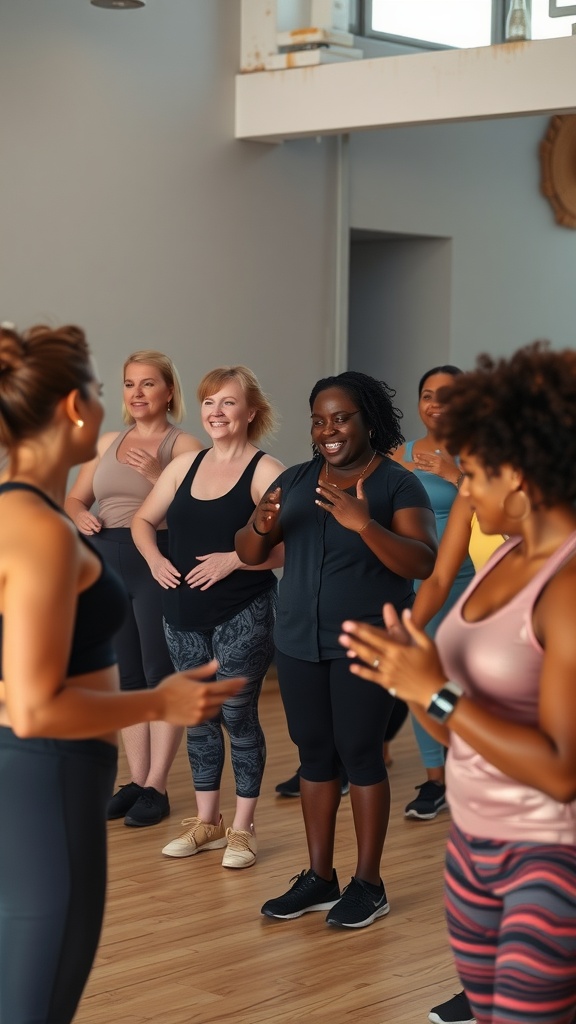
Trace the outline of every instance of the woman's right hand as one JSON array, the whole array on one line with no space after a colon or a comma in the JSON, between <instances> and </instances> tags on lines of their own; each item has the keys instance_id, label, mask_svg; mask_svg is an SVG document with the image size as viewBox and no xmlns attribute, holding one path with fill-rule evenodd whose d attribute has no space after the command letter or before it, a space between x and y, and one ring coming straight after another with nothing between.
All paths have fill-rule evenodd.
<instances>
[{"instance_id":1,"label":"woman's right hand","mask_svg":"<svg viewBox=\"0 0 576 1024\"><path fill-rule=\"evenodd\" d=\"M175 568L171 562L158 551L148 561L150 570L154 579L165 589L175 589L180 585L181 579L181 573Z\"/></svg>"},{"instance_id":2,"label":"woman's right hand","mask_svg":"<svg viewBox=\"0 0 576 1024\"><path fill-rule=\"evenodd\" d=\"M77 528L82 534L90 536L99 533L102 527L101 521L97 517L87 510L79 512L75 520L75 524Z\"/></svg>"},{"instance_id":3,"label":"woman's right hand","mask_svg":"<svg viewBox=\"0 0 576 1024\"><path fill-rule=\"evenodd\" d=\"M208 682L202 681L213 678L219 666L217 661L213 660L207 664L192 670L176 673L165 678L156 689L161 693L164 703L161 720L180 726L195 725L214 717L224 702L239 692L248 680L241 677Z\"/></svg>"},{"instance_id":4,"label":"woman's right hand","mask_svg":"<svg viewBox=\"0 0 576 1024\"><path fill-rule=\"evenodd\" d=\"M280 513L281 488L277 487L272 491L265 494L258 504L255 511L253 523L257 530L262 534L266 534L270 532L276 523Z\"/></svg>"}]
</instances>

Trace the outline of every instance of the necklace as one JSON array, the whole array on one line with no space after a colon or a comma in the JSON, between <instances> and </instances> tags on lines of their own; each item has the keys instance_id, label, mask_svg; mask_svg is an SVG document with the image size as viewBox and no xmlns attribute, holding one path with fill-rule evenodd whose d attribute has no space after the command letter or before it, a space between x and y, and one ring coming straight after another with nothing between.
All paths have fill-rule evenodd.
<instances>
[{"instance_id":1,"label":"necklace","mask_svg":"<svg viewBox=\"0 0 576 1024\"><path fill-rule=\"evenodd\" d=\"M367 464L358 477L356 482L358 483L365 475L377 455L377 451L373 451L372 456ZM329 466L327 462L325 462L325 477L328 482L329 479Z\"/></svg>"}]
</instances>

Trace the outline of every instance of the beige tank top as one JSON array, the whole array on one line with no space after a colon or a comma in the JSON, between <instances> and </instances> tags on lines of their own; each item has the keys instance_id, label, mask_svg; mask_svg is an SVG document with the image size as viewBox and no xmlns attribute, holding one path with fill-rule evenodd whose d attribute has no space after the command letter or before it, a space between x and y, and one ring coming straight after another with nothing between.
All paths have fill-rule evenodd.
<instances>
[{"instance_id":1,"label":"beige tank top","mask_svg":"<svg viewBox=\"0 0 576 1024\"><path fill-rule=\"evenodd\" d=\"M98 507L97 514L104 528L129 527L132 519L153 487L152 483L132 467L119 461L117 455L121 442L134 427L129 427L115 439L100 459L94 475L93 488ZM177 427L172 427L161 442L156 455L162 469L166 467L172 459L173 448L177 437L182 431Z\"/></svg>"}]
</instances>

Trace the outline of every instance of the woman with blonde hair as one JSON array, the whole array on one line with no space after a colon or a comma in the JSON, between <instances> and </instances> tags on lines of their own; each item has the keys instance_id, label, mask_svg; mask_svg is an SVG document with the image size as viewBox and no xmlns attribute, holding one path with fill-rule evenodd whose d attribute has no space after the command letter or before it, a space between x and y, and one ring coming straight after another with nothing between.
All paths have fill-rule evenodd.
<instances>
[{"instance_id":1,"label":"woman with blonde hair","mask_svg":"<svg viewBox=\"0 0 576 1024\"><path fill-rule=\"evenodd\" d=\"M224 867L245 868L255 863L257 852L254 815L265 764L265 743L257 712L263 679L273 656L273 630L276 601L276 579L271 569L282 564L284 552L278 547L261 565L245 565L234 551L234 537L284 466L257 447L256 442L274 427L273 411L253 372L242 365L216 369L205 375L198 388L203 427L213 443L203 451L184 454L169 463L133 520L132 533L137 547L148 563L152 576L164 588L163 603L166 638L174 666L192 668L215 656L219 662L218 679L242 673L249 680L241 695L222 705L221 719L187 729L187 747L197 801L197 814L183 821L186 830L163 849L165 856L186 857L205 850L226 848L222 862ZM220 784L224 761L223 724L229 734L237 800L231 827L226 829L220 811ZM166 556L159 547L157 529L166 518L170 552Z\"/></svg>"},{"instance_id":2,"label":"woman with blonde hair","mask_svg":"<svg viewBox=\"0 0 576 1024\"><path fill-rule=\"evenodd\" d=\"M178 455L200 450L200 442L177 426L186 414L178 373L170 357L156 350L141 350L130 355L124 363L122 415L127 429L102 434L96 457L83 466L66 500L65 509L83 534L91 537L102 556L121 576L130 596L129 612L115 640L123 690L136 690L154 686L173 669L164 636L162 621L161 589L150 575L144 561L134 545L130 531L131 520L167 464ZM121 786L110 802L108 813L110 819L123 818L127 826L142 827L157 824L170 813L167 789L167 777L182 738L182 730L162 722L143 722L123 730L122 737L130 774L128 783ZM167 536L165 524L160 524L159 545L166 551ZM91 511L95 501L98 510Z\"/></svg>"}]
</instances>

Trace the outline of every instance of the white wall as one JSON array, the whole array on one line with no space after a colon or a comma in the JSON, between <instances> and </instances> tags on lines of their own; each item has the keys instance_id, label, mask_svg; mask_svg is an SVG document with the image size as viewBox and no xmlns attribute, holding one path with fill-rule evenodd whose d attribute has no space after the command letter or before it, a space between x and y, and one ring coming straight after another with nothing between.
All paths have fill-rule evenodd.
<instances>
[{"instance_id":1,"label":"white wall","mask_svg":"<svg viewBox=\"0 0 576 1024\"><path fill-rule=\"evenodd\" d=\"M334 140L273 146L233 141L234 79L239 60L239 4L232 0L149 0L145 8L131 12L96 9L86 0L0 0L0 317L25 326L38 320L77 322L86 328L105 378L109 429L118 423L122 358L136 348L159 347L174 356L184 379L192 429L199 430L195 412L195 386L203 373L217 365L242 362L252 367L279 409L284 425L272 450L287 462L308 457L308 395L313 383L329 369L333 276Z\"/></svg>"}]
</instances>

